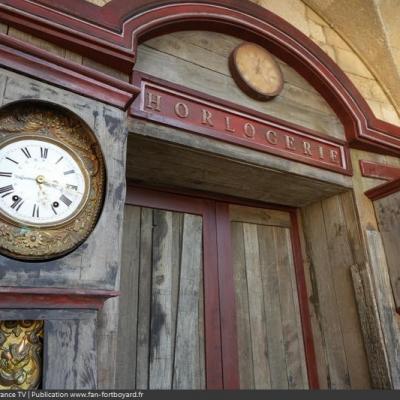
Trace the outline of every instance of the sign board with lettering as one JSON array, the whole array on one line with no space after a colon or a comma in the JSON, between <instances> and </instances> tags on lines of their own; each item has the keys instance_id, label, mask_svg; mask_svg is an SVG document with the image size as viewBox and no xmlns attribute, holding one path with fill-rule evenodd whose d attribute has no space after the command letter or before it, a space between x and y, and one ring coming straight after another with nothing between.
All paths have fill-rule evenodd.
<instances>
[{"instance_id":1,"label":"sign board with lettering","mask_svg":"<svg viewBox=\"0 0 400 400\"><path fill-rule=\"evenodd\" d=\"M190 89L139 73L134 73L134 79L136 84L141 87L141 93L132 104L131 115L187 130L197 134L209 136L227 142L232 143L297 161L351 176L351 168L348 149L346 143L300 126L221 100Z\"/></svg>"}]
</instances>

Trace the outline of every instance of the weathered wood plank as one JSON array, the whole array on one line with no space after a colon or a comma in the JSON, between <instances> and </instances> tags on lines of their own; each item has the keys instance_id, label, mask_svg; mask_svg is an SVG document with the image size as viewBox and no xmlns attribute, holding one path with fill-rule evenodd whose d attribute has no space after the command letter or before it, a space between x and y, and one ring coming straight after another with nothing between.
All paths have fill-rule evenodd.
<instances>
[{"instance_id":1,"label":"weathered wood plank","mask_svg":"<svg viewBox=\"0 0 400 400\"><path fill-rule=\"evenodd\" d=\"M107 300L102 309L98 314L97 335L97 373L98 389L114 389L116 386L116 374L118 361L117 357L118 341L119 302L119 298L113 298L108 300Z\"/></svg>"},{"instance_id":2,"label":"weathered wood plank","mask_svg":"<svg viewBox=\"0 0 400 400\"><path fill-rule=\"evenodd\" d=\"M275 249L277 259L278 281L280 305L281 311L283 340L284 344L288 386L289 389L303 389L307 387L307 381L303 381L303 372L305 368L303 352L303 344L301 330L299 333L295 306L294 303L298 302L298 298L294 298L295 291L292 286L292 278L294 271L293 259L291 255L290 237L288 229L280 228L273 228L274 235Z\"/></svg>"},{"instance_id":3,"label":"weathered wood plank","mask_svg":"<svg viewBox=\"0 0 400 400\"><path fill-rule=\"evenodd\" d=\"M400 211L399 201L400 197L398 193L396 193L373 202L378 220L379 230L381 233L389 270L389 274L396 307L400 310L400 269L398 252L399 248L400 226L400 221L399 217Z\"/></svg>"},{"instance_id":4,"label":"weathered wood plank","mask_svg":"<svg viewBox=\"0 0 400 400\"><path fill-rule=\"evenodd\" d=\"M198 326L199 318L199 283L202 271L202 217L185 214L184 218L181 267L180 275L179 296L177 311L176 338L174 365L173 389L205 389L202 385L199 367L202 364L200 360L205 355L199 353L199 330L203 328Z\"/></svg>"},{"instance_id":5,"label":"weathered wood plank","mask_svg":"<svg viewBox=\"0 0 400 400\"><path fill-rule=\"evenodd\" d=\"M270 371L267 342L266 321L263 298L262 279L260 265L260 258L258 242L257 226L253 224L243 224L245 254L249 304L252 350L254 371L255 389L271 389Z\"/></svg>"},{"instance_id":6,"label":"weathered wood plank","mask_svg":"<svg viewBox=\"0 0 400 400\"><path fill-rule=\"evenodd\" d=\"M300 308L299 300L298 285L296 273L295 268L291 234L290 230L286 228L285 233L287 246L287 250L289 261L289 266L288 266L291 283L294 311L294 321L297 327L297 331L299 343L299 355L302 375L303 389L309 389L308 375L305 350L304 346L303 327Z\"/></svg>"},{"instance_id":7,"label":"weathered wood plank","mask_svg":"<svg viewBox=\"0 0 400 400\"><path fill-rule=\"evenodd\" d=\"M353 282L361 325L364 333L364 344L366 348L372 384L373 389L392 389L391 374L379 317L379 314L370 273L368 265L359 265L355 264L351 268Z\"/></svg>"},{"instance_id":8,"label":"weathered wood plank","mask_svg":"<svg viewBox=\"0 0 400 400\"><path fill-rule=\"evenodd\" d=\"M288 389L288 382L285 353L280 304L277 257L274 236L273 228L268 226L258 226L258 242L260 255L261 273L263 288L263 297L266 320L268 351L268 358L270 366L271 384L271 389Z\"/></svg>"},{"instance_id":9,"label":"weathered wood plank","mask_svg":"<svg viewBox=\"0 0 400 400\"><path fill-rule=\"evenodd\" d=\"M307 243L305 235L305 227L303 222L304 216L304 210L299 210L297 214L301 244L302 254L307 291L309 302L309 310L313 342L316 357L315 357L319 388L324 390L329 388L329 384L328 380L329 376L328 365L325 352L325 344L323 328L321 321L319 317L320 313L318 291L318 287L311 258L307 247Z\"/></svg>"},{"instance_id":10,"label":"weathered wood plank","mask_svg":"<svg viewBox=\"0 0 400 400\"><path fill-rule=\"evenodd\" d=\"M174 347L174 339L171 335L173 322L172 317L172 265L173 261L172 256L173 239L172 232L172 213L158 210L154 210L153 222L154 226L153 239L153 266L152 289L151 322L150 358L149 375L149 389L171 389L172 379Z\"/></svg>"},{"instance_id":11,"label":"weathered wood plank","mask_svg":"<svg viewBox=\"0 0 400 400\"><path fill-rule=\"evenodd\" d=\"M310 257L310 275L312 276L314 293L313 294L313 305L320 330L327 366L327 376L319 378L326 381L327 387L341 389L350 388L350 382L346 357L338 312L338 307L331 270L327 240L321 203L319 202L307 207L303 211L303 220L308 252ZM320 353L316 357L323 357Z\"/></svg>"},{"instance_id":12,"label":"weathered wood plank","mask_svg":"<svg viewBox=\"0 0 400 400\"><path fill-rule=\"evenodd\" d=\"M123 389L132 389L136 387L136 348L138 301L138 280L140 256L140 227L141 211L140 207L128 206L125 206L123 244L120 286L121 293L120 300L120 314L118 332L118 339L117 362L118 373L116 376L116 387Z\"/></svg>"},{"instance_id":13,"label":"weathered wood plank","mask_svg":"<svg viewBox=\"0 0 400 400\"><path fill-rule=\"evenodd\" d=\"M290 215L286 212L276 210L257 208L234 205L229 205L230 219L232 221L239 222L252 223L260 225L277 226L286 227L290 227Z\"/></svg>"},{"instance_id":14,"label":"weathered wood plank","mask_svg":"<svg viewBox=\"0 0 400 400\"><path fill-rule=\"evenodd\" d=\"M97 384L96 357L96 318L81 320L49 320L45 322L44 358L43 389L77 389L81 390L86 389L95 389Z\"/></svg>"},{"instance_id":15,"label":"weathered wood plank","mask_svg":"<svg viewBox=\"0 0 400 400\"><path fill-rule=\"evenodd\" d=\"M375 290L376 299L380 318L387 355L390 367L393 389L400 389L400 334L399 317L396 310L392 293L385 254L381 237L379 231L367 230L366 235L370 260L371 272L372 279Z\"/></svg>"},{"instance_id":16,"label":"weathered wood plank","mask_svg":"<svg viewBox=\"0 0 400 400\"><path fill-rule=\"evenodd\" d=\"M250 318L248 291L244 242L243 223L233 222L231 225L233 257L233 266L235 287L236 303L237 327L239 364L240 386L241 389L254 389L254 377L253 358L251 341Z\"/></svg>"},{"instance_id":17,"label":"weathered wood plank","mask_svg":"<svg viewBox=\"0 0 400 400\"><path fill-rule=\"evenodd\" d=\"M136 377L136 388L144 390L148 388L149 382L149 357L150 335L151 290L152 266L152 248L153 226L153 210L148 208L142 208L141 215L140 259L139 286L138 320L137 335L137 354Z\"/></svg>"},{"instance_id":18,"label":"weathered wood plank","mask_svg":"<svg viewBox=\"0 0 400 400\"><path fill-rule=\"evenodd\" d=\"M361 333L353 287L351 279L350 268L355 262L350 246L351 242L348 232L348 224L352 221L346 221L340 196L334 196L322 202L323 215L323 219L325 226L328 249L327 257L329 257L334 289L337 301L337 310L340 320L340 324L346 356L351 387L354 389L364 389L370 387L370 379L367 361Z\"/></svg>"}]
</instances>

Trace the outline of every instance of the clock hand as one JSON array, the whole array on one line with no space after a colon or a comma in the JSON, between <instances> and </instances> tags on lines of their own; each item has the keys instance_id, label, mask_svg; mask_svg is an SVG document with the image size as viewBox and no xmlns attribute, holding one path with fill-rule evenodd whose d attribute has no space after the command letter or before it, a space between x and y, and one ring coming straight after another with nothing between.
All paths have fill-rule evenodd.
<instances>
[{"instance_id":1,"label":"clock hand","mask_svg":"<svg viewBox=\"0 0 400 400\"><path fill-rule=\"evenodd\" d=\"M64 191L68 192L72 194L78 194L82 195L82 193L76 190L74 190L70 189L65 186L61 185L60 183L56 181L50 182L44 181L43 184L47 186L58 188Z\"/></svg>"}]
</instances>

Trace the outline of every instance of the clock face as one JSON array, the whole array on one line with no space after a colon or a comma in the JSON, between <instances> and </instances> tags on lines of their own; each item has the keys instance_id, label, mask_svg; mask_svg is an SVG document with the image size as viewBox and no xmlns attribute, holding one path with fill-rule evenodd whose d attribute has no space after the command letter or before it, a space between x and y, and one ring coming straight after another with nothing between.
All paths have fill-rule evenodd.
<instances>
[{"instance_id":1,"label":"clock face","mask_svg":"<svg viewBox=\"0 0 400 400\"><path fill-rule=\"evenodd\" d=\"M234 51L232 55L232 60L233 76L236 80L238 84L247 94L266 100L279 94L283 86L283 78L279 66L271 54L264 48L254 43L249 43L245 42L238 46Z\"/></svg>"},{"instance_id":2,"label":"clock face","mask_svg":"<svg viewBox=\"0 0 400 400\"><path fill-rule=\"evenodd\" d=\"M54 141L28 138L7 142L0 148L0 211L10 220L29 225L48 226L57 225L68 221L80 211L86 200L88 189L88 176L81 166L79 159L63 146Z\"/></svg>"}]
</instances>

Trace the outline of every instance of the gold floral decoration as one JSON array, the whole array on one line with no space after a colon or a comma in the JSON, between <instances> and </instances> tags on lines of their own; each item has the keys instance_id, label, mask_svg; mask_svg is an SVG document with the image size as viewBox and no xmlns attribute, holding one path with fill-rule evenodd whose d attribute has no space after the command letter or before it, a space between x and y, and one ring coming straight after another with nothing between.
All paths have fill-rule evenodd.
<instances>
[{"instance_id":1,"label":"gold floral decoration","mask_svg":"<svg viewBox=\"0 0 400 400\"><path fill-rule=\"evenodd\" d=\"M43 329L43 321L0 321L0 390L12 390L21 389L25 390L38 388L40 384L42 375L42 367Z\"/></svg>"}]
</instances>

